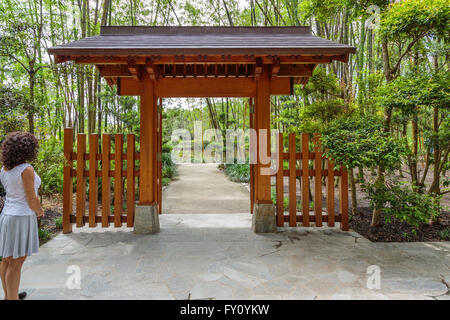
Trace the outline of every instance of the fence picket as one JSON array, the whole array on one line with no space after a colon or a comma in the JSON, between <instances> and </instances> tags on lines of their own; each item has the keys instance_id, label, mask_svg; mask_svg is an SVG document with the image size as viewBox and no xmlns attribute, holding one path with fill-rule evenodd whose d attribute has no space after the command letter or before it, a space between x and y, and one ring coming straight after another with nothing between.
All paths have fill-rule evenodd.
<instances>
[{"instance_id":1,"label":"fence picket","mask_svg":"<svg viewBox=\"0 0 450 320\"><path fill-rule=\"evenodd\" d=\"M86 180L84 176L85 164L84 154L86 153L86 135L81 133L77 135L77 156L76 160L77 164L77 173L76 180L77 178L76 195L76 203L77 201L76 210L76 226L81 227L85 225L84 221L86 201Z\"/></svg>"},{"instance_id":2,"label":"fence picket","mask_svg":"<svg viewBox=\"0 0 450 320\"><path fill-rule=\"evenodd\" d=\"M297 214L297 210L296 183L296 138L294 133L289 133L289 156L290 154L289 161L289 226L294 228L297 224L296 218Z\"/></svg>"},{"instance_id":3,"label":"fence picket","mask_svg":"<svg viewBox=\"0 0 450 320\"><path fill-rule=\"evenodd\" d=\"M322 154L321 149L320 136L318 133L314 133L315 160L314 162L315 176L315 181L314 183L315 187L314 198L315 220L315 226L322 227Z\"/></svg>"},{"instance_id":4,"label":"fence picket","mask_svg":"<svg viewBox=\"0 0 450 320\"><path fill-rule=\"evenodd\" d=\"M115 160L114 183L114 227L121 227L122 225L121 217L122 213L122 204L123 200L122 189L122 170L123 164L122 160L123 144L123 134L115 134Z\"/></svg>"},{"instance_id":5,"label":"fence picket","mask_svg":"<svg viewBox=\"0 0 450 320\"><path fill-rule=\"evenodd\" d=\"M73 181L71 173L73 165L71 154L73 151L73 128L64 128L64 155L65 159L63 185L63 233L70 233L72 230L72 225L70 219L72 213L73 205L72 200L73 202Z\"/></svg>"},{"instance_id":6,"label":"fence picket","mask_svg":"<svg viewBox=\"0 0 450 320\"><path fill-rule=\"evenodd\" d=\"M96 173L98 165L96 156L98 149L98 134L90 134L89 139L89 227L96 227L97 223L95 217L97 215L98 195L98 179Z\"/></svg>"},{"instance_id":7,"label":"fence picket","mask_svg":"<svg viewBox=\"0 0 450 320\"><path fill-rule=\"evenodd\" d=\"M340 202L341 224L341 229L345 231L349 231L348 210L348 174L347 170L343 167L341 167L340 188Z\"/></svg>"},{"instance_id":8,"label":"fence picket","mask_svg":"<svg viewBox=\"0 0 450 320\"><path fill-rule=\"evenodd\" d=\"M110 203L111 198L110 185L110 179L109 175L110 165L110 159L109 161L111 143L110 134L103 134L102 139L102 146L103 144L102 153L102 227L109 227Z\"/></svg>"},{"instance_id":9,"label":"fence picket","mask_svg":"<svg viewBox=\"0 0 450 320\"><path fill-rule=\"evenodd\" d=\"M278 137L277 167L276 180L276 191L277 199L276 197L277 211L277 226L282 227L284 224L284 193L283 160L283 134L279 132Z\"/></svg>"},{"instance_id":10,"label":"fence picket","mask_svg":"<svg viewBox=\"0 0 450 320\"><path fill-rule=\"evenodd\" d=\"M309 201L310 203L309 194L309 136L306 132L301 134L302 146L302 175L301 192L303 223L303 227L309 227Z\"/></svg>"},{"instance_id":11,"label":"fence picket","mask_svg":"<svg viewBox=\"0 0 450 320\"><path fill-rule=\"evenodd\" d=\"M328 219L327 226L330 227L334 227L335 223L335 215L334 210L335 212L334 201L334 165L332 161L328 159L327 162L328 169L327 184L327 211Z\"/></svg>"},{"instance_id":12,"label":"fence picket","mask_svg":"<svg viewBox=\"0 0 450 320\"><path fill-rule=\"evenodd\" d=\"M127 218L127 227L132 227L134 219L134 204L135 192L134 165L135 141L134 134L128 134L127 137L127 171L126 169L127 175L127 196L126 200Z\"/></svg>"},{"instance_id":13,"label":"fence picket","mask_svg":"<svg viewBox=\"0 0 450 320\"><path fill-rule=\"evenodd\" d=\"M123 154L124 135L120 134L115 134L115 153L111 154L111 134L102 135L102 152L98 153L99 137L96 133L89 135L89 153L86 152L87 136L83 134L78 134L76 144L78 149L73 153L73 129L67 127L64 132L64 154L66 161L64 169L63 200L63 233L71 232L72 223L76 223L76 227L82 227L88 222L89 227L94 227L101 222L102 227L108 227L113 221L115 227L121 227L125 221L128 227L132 227L134 223L136 177L139 177L139 171L135 166L135 161L140 159L140 155L135 150L135 134L127 134L127 151ZM291 227L297 226L297 221L301 221L306 228L314 221L316 226L321 227L325 221L329 227L334 227L336 221L341 222L341 230L349 230L348 172L344 167L337 171L331 159L326 159L326 169L323 168L320 135L316 133L313 135L314 145L314 152L309 152L309 136L306 132L301 134L301 152L296 152L296 136L293 132L288 135L288 151L284 153L283 134L278 133L278 165L277 172L272 174L276 180L277 225L281 227L287 221ZM289 216L284 215L284 176L289 177ZM309 177L314 177L314 215L310 215L309 210L310 200ZM335 199L334 182L335 176L339 176L339 215L335 211L334 203ZM297 211L297 179L301 175L302 212ZM75 217L72 213L72 180L76 176L76 199L77 207ZM102 178L101 190L102 194L102 211L101 216L97 216L98 202L98 177ZM322 200L322 177L326 177L326 216L323 215ZM126 176L126 215L123 215L123 176ZM114 216L111 215L111 176L114 180ZM86 217L86 178L89 178L89 213ZM283 160L289 161L289 168L284 171ZM314 169L309 168L309 160L314 160ZM115 169L111 170L111 160L115 160ZM161 144L157 148L159 158L161 155ZM157 194L158 204L161 204L161 194ZM76 169L72 169L74 159L77 163ZM127 163L126 169L122 168L124 159ZM297 161L301 161L301 168L297 169ZM100 170L97 167L100 160L102 164ZM86 161L89 161L89 168L86 169ZM251 200L255 198L252 194Z\"/></svg>"}]
</instances>

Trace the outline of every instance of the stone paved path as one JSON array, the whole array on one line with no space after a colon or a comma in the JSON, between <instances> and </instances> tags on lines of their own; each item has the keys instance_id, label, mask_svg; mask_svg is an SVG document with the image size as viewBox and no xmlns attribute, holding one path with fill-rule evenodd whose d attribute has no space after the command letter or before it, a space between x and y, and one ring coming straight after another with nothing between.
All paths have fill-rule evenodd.
<instances>
[{"instance_id":1,"label":"stone paved path","mask_svg":"<svg viewBox=\"0 0 450 320\"><path fill-rule=\"evenodd\" d=\"M178 166L177 175L175 178L163 192L163 198L162 203L163 209L163 213L230 213L248 213L250 209L250 200L249 192L242 184L233 182L228 179L225 174L217 169L217 164L183 164Z\"/></svg>"},{"instance_id":2,"label":"stone paved path","mask_svg":"<svg viewBox=\"0 0 450 320\"><path fill-rule=\"evenodd\" d=\"M40 252L26 260L24 266L21 289L27 289L30 299L446 299L450 299L450 292L445 283L450 284L450 242L428 243L372 243L353 232L344 233L336 229L316 229L312 228L280 229L278 233L257 235L250 230L251 218L250 214L167 214L161 216L161 232L154 235L134 235L130 229L96 229L82 228L69 235L60 234L40 248ZM366 286L366 270L369 265L378 265L381 270L381 290L369 290ZM72 265L80 266L81 275L81 288L72 290L66 289L67 268Z\"/></svg>"}]
</instances>

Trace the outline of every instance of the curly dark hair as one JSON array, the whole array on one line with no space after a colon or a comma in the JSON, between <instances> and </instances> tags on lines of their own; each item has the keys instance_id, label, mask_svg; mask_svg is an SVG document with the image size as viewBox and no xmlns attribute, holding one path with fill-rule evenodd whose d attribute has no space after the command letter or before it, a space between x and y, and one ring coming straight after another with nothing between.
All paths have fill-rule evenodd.
<instances>
[{"instance_id":1,"label":"curly dark hair","mask_svg":"<svg viewBox=\"0 0 450 320\"><path fill-rule=\"evenodd\" d=\"M8 134L1 146L1 158L4 166L7 170L11 170L13 168L18 165L26 162L30 162L36 159L38 151L38 142L36 138L32 133L26 132L13 132Z\"/></svg>"}]
</instances>

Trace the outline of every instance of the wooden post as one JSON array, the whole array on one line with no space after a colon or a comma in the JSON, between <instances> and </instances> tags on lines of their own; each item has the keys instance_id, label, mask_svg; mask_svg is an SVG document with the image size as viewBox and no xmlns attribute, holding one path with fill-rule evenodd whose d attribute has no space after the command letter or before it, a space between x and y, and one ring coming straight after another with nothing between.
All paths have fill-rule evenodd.
<instances>
[{"instance_id":1,"label":"wooden post","mask_svg":"<svg viewBox=\"0 0 450 320\"><path fill-rule=\"evenodd\" d=\"M334 210L335 212L334 203L334 179L335 181L334 174L334 165L332 161L328 159L327 162L328 167L327 186L326 185L327 191L327 211L328 219L327 226L330 227L334 227L335 225L335 215Z\"/></svg>"},{"instance_id":2,"label":"wooden post","mask_svg":"<svg viewBox=\"0 0 450 320\"><path fill-rule=\"evenodd\" d=\"M296 183L296 138L295 133L289 133L289 218L289 227L296 227L297 223L296 217L297 215L297 206Z\"/></svg>"},{"instance_id":3,"label":"wooden post","mask_svg":"<svg viewBox=\"0 0 450 320\"><path fill-rule=\"evenodd\" d=\"M115 134L115 160L114 183L114 227L121 227L122 225L121 219L122 211L123 196L122 183L122 170L123 164L122 160L123 144L123 134Z\"/></svg>"},{"instance_id":4,"label":"wooden post","mask_svg":"<svg viewBox=\"0 0 450 320\"><path fill-rule=\"evenodd\" d=\"M309 227L309 204L310 200L309 195L309 136L306 132L301 134L302 146L302 181L301 190L302 198L301 196L302 203L303 227Z\"/></svg>"},{"instance_id":5,"label":"wooden post","mask_svg":"<svg viewBox=\"0 0 450 320\"><path fill-rule=\"evenodd\" d=\"M154 205L156 201L157 174L156 170L157 154L157 113L156 100L154 94L154 83L149 77L147 73L143 73L143 88L140 100L140 184L139 205Z\"/></svg>"},{"instance_id":6,"label":"wooden post","mask_svg":"<svg viewBox=\"0 0 450 320\"><path fill-rule=\"evenodd\" d=\"M255 102L255 129L257 133L257 162L255 175L256 175L257 184L255 185L256 189L256 203L265 203L270 204L272 203L271 196L271 178L269 174L261 175L261 169L265 168L268 172L270 167L270 162L267 164L262 164L260 156L260 130L266 130L267 134L267 140L266 144L267 148L267 156L270 157L270 115L271 111L270 88L269 69L269 65L264 65L260 78L257 81L257 92Z\"/></svg>"},{"instance_id":7,"label":"wooden post","mask_svg":"<svg viewBox=\"0 0 450 320\"><path fill-rule=\"evenodd\" d=\"M250 211L252 215L254 210L255 194L255 175L254 173L255 169L255 165L251 163L252 158L250 154L250 161L249 159L250 165ZM250 133L254 128L254 98L250 98L249 101L249 123ZM253 146L255 145L256 141L255 142L252 135L250 135L250 151L253 150Z\"/></svg>"},{"instance_id":8,"label":"wooden post","mask_svg":"<svg viewBox=\"0 0 450 320\"><path fill-rule=\"evenodd\" d=\"M96 227L97 225L96 220L98 200L98 180L96 174L98 166L97 158L98 142L98 134L90 134L89 139L89 227Z\"/></svg>"},{"instance_id":9,"label":"wooden post","mask_svg":"<svg viewBox=\"0 0 450 320\"><path fill-rule=\"evenodd\" d=\"M110 152L110 134L103 134L102 139L102 199L102 227L109 227L110 205L110 198L111 200L110 191L110 179L109 175L110 167L110 158L109 160Z\"/></svg>"},{"instance_id":10,"label":"wooden post","mask_svg":"<svg viewBox=\"0 0 450 320\"><path fill-rule=\"evenodd\" d=\"M283 157L283 134L279 132L278 137L278 145L277 156L278 160L276 178L276 184L277 206L277 226L281 228L284 224L284 185L283 162L284 164Z\"/></svg>"},{"instance_id":11,"label":"wooden post","mask_svg":"<svg viewBox=\"0 0 450 320\"><path fill-rule=\"evenodd\" d=\"M71 171L73 166L73 162L71 159L71 154L73 151L73 144L72 140L73 138L73 128L64 128L64 148L65 164L64 169L63 192L63 233L68 233L72 232L72 225L70 221L70 218L72 214L73 204L73 198L72 200L73 192L73 187L72 182Z\"/></svg>"},{"instance_id":12,"label":"wooden post","mask_svg":"<svg viewBox=\"0 0 450 320\"><path fill-rule=\"evenodd\" d=\"M314 135L315 159L314 163L315 175L315 180L314 184L315 188L314 198L315 220L315 225L318 227L322 227L322 156L320 138L320 134L316 133Z\"/></svg>"},{"instance_id":13,"label":"wooden post","mask_svg":"<svg viewBox=\"0 0 450 320\"><path fill-rule=\"evenodd\" d=\"M162 149L163 131L162 126L163 122L162 115L162 98L160 98L158 102L158 129L157 127L158 133L158 149L157 151L160 156L157 160L158 160L157 164L158 164L157 172L158 176L157 179L158 183L158 187L157 191L158 195L157 199L158 205L158 213L162 215L162 160Z\"/></svg>"},{"instance_id":14,"label":"wooden post","mask_svg":"<svg viewBox=\"0 0 450 320\"><path fill-rule=\"evenodd\" d=\"M81 227L85 225L84 218L85 214L86 198L86 180L84 176L85 167L85 161L84 156L86 152L86 135L81 133L77 135L77 160L76 197L76 203L77 201L76 210L76 226Z\"/></svg>"},{"instance_id":15,"label":"wooden post","mask_svg":"<svg viewBox=\"0 0 450 320\"><path fill-rule=\"evenodd\" d=\"M132 227L134 219L135 199L135 188L134 169L135 163L134 165L135 145L135 138L134 134L127 134L127 169L126 173L127 181L126 201L127 219L127 227Z\"/></svg>"},{"instance_id":16,"label":"wooden post","mask_svg":"<svg viewBox=\"0 0 450 320\"><path fill-rule=\"evenodd\" d=\"M348 171L343 167L341 167L340 188L340 194L339 192L340 198L340 204L341 224L341 229L345 231L349 231L348 202Z\"/></svg>"}]
</instances>

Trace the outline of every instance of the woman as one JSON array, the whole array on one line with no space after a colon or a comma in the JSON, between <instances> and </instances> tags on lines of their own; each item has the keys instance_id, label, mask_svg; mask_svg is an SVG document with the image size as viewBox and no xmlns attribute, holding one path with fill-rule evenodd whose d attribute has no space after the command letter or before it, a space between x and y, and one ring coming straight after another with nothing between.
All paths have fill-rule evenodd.
<instances>
[{"instance_id":1,"label":"woman","mask_svg":"<svg viewBox=\"0 0 450 320\"><path fill-rule=\"evenodd\" d=\"M6 200L0 218L0 255L2 259L0 267L0 273L5 299L10 300L25 299L26 292L18 293L22 266L27 256L38 252L39 244L37 217L42 217L44 213L38 198L38 191L41 181L40 177L35 173L32 166L28 163L36 158L39 144L33 134L22 132L13 132L8 135L2 145L1 152L3 167L0 172L0 181L6 190Z\"/></svg>"}]
</instances>

